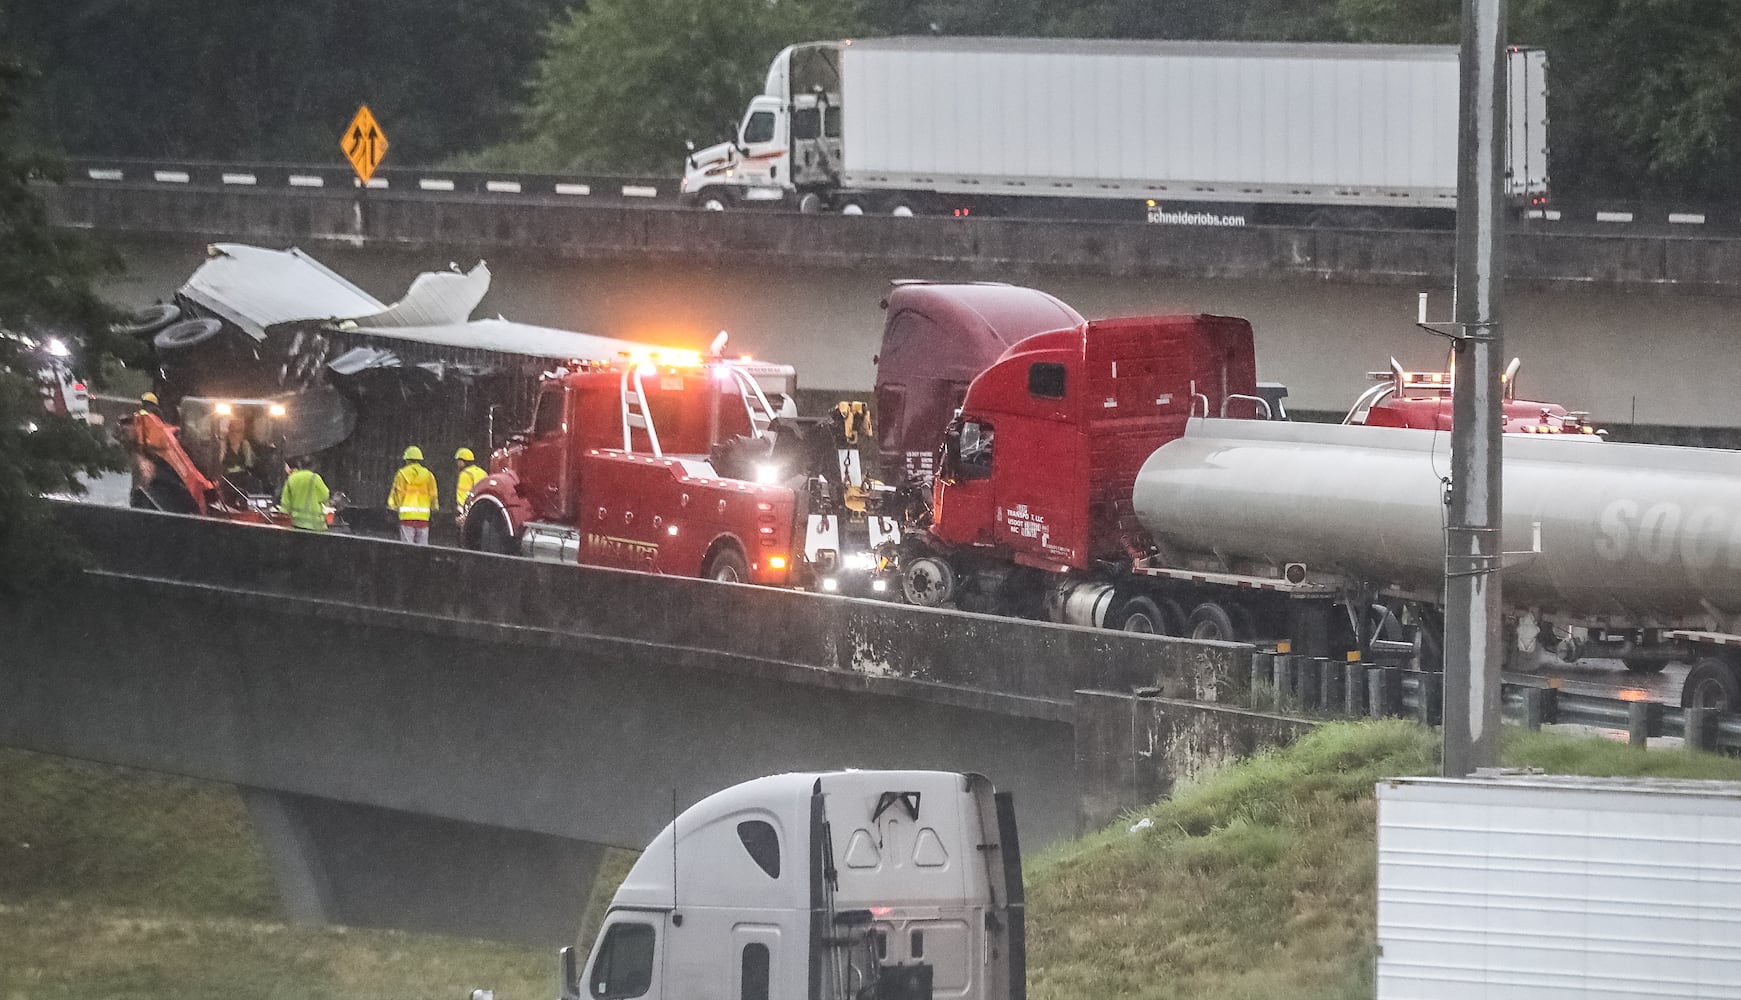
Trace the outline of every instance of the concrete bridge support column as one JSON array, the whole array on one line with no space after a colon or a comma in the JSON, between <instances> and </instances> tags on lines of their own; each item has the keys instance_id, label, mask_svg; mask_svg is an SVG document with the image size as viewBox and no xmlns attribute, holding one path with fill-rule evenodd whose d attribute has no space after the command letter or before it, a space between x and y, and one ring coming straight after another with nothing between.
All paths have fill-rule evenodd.
<instances>
[{"instance_id":1,"label":"concrete bridge support column","mask_svg":"<svg viewBox=\"0 0 1741 1000\"><path fill-rule=\"evenodd\" d=\"M574 943L606 848L582 841L477 825L321 798L244 788L242 794L273 871L286 916L301 923L386 927L556 947Z\"/></svg>"}]
</instances>

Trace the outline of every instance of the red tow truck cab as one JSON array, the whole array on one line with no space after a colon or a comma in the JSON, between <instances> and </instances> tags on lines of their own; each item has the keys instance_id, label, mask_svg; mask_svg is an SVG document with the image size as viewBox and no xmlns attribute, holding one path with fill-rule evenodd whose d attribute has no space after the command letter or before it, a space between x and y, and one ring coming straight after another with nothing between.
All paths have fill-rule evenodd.
<instances>
[{"instance_id":1,"label":"red tow truck cab","mask_svg":"<svg viewBox=\"0 0 1741 1000\"><path fill-rule=\"evenodd\" d=\"M461 516L461 538L469 548L591 565L773 585L793 585L801 574L807 494L776 483L777 472L759 467L755 459L767 451L764 436L777 414L748 370L735 363L691 356L677 360L574 362L543 377L532 427L492 454L490 474L475 488Z\"/></svg>"},{"instance_id":2,"label":"red tow truck cab","mask_svg":"<svg viewBox=\"0 0 1741 1000\"><path fill-rule=\"evenodd\" d=\"M1343 423L1370 426L1427 429L1449 431L1452 425L1454 380L1452 371L1408 371L1392 358L1388 371L1368 373L1377 383L1360 396ZM1515 398L1516 377L1521 365L1520 359L1513 359L1502 378L1504 389L1502 408L1504 433L1599 435L1598 431L1585 420L1587 414L1568 410L1559 404Z\"/></svg>"},{"instance_id":3,"label":"red tow truck cab","mask_svg":"<svg viewBox=\"0 0 1741 1000\"><path fill-rule=\"evenodd\" d=\"M1143 462L1162 444L1181 435L1190 417L1206 415L1210 400L1217 400L1214 416L1254 417L1268 409L1257 393L1252 331L1244 319L1206 315L1102 319L1021 340L970 383L958 419L946 431L941 471L934 481L931 537L949 546L975 547L985 555L1048 572L1085 571L1095 560L1128 560L1141 535L1131 508L1132 487Z\"/></svg>"}]
</instances>

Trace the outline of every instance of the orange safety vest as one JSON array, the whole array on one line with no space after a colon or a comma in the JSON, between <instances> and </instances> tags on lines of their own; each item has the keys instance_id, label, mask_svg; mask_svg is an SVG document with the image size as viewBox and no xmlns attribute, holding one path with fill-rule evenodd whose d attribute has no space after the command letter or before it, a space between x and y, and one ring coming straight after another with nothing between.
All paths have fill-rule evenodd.
<instances>
[{"instance_id":1,"label":"orange safety vest","mask_svg":"<svg viewBox=\"0 0 1741 1000\"><path fill-rule=\"evenodd\" d=\"M396 475L386 504L397 511L401 522L427 523L437 507L438 488L433 474L421 464L412 462L404 465Z\"/></svg>"}]
</instances>

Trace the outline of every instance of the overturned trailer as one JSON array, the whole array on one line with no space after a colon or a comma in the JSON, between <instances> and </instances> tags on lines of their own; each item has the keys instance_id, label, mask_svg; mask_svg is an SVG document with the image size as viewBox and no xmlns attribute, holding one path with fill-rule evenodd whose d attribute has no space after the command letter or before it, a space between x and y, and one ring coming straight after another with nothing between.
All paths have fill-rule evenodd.
<instances>
[{"instance_id":1,"label":"overturned trailer","mask_svg":"<svg viewBox=\"0 0 1741 1000\"><path fill-rule=\"evenodd\" d=\"M389 525L384 503L405 446L417 444L430 458L446 508L453 491L447 458L462 446L484 454L511 433L530 426L540 375L571 359L632 356L649 345L496 319L470 319L491 284L487 265L420 274L400 301L387 305L299 249L279 251L238 244L218 244L174 297L180 319L152 336L158 364L156 391L172 414L186 397L284 400L286 411L273 430L315 458L322 474L351 500L350 523L364 529ZM755 375L771 389L791 393L791 368L755 364Z\"/></svg>"}]
</instances>

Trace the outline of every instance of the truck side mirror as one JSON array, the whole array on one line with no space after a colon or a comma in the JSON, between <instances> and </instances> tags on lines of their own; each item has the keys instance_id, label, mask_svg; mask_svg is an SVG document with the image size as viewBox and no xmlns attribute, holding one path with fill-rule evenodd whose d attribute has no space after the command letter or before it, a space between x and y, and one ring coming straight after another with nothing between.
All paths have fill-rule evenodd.
<instances>
[{"instance_id":1,"label":"truck side mirror","mask_svg":"<svg viewBox=\"0 0 1741 1000\"><path fill-rule=\"evenodd\" d=\"M576 949L572 946L565 946L559 950L559 982L560 1000L581 1000L579 985L579 970Z\"/></svg>"}]
</instances>

